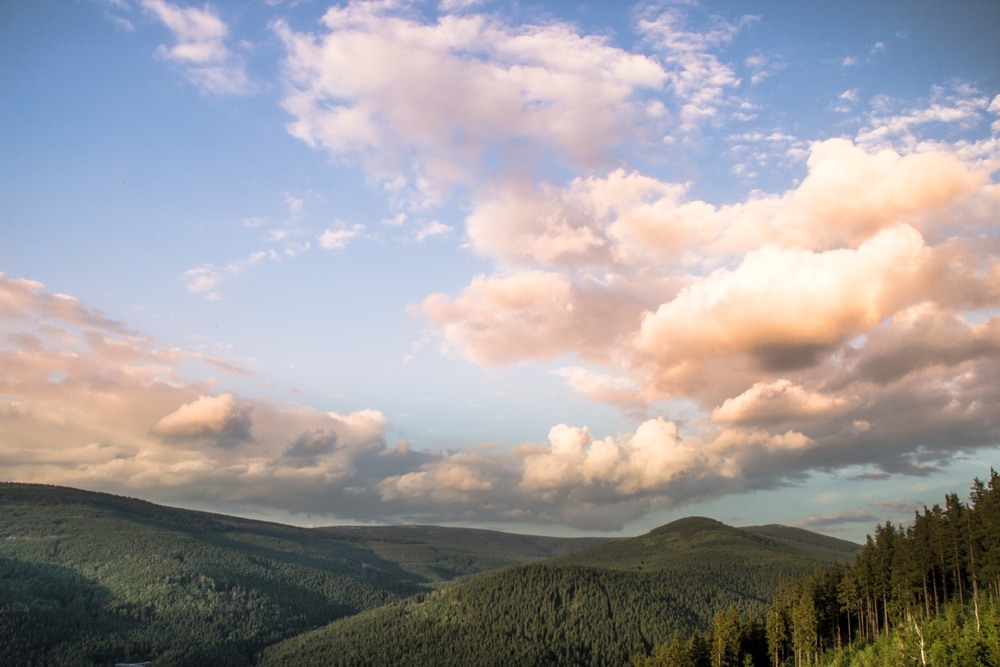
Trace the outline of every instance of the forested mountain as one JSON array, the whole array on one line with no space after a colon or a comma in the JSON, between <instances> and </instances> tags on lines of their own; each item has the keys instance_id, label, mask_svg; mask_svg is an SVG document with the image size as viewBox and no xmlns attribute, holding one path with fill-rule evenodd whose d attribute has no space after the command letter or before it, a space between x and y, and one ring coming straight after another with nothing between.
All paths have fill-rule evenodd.
<instances>
[{"instance_id":1,"label":"forested mountain","mask_svg":"<svg viewBox=\"0 0 1000 667\"><path fill-rule=\"evenodd\" d=\"M0 665L105 665L117 662L153 660L155 665L346 664L623 664L666 640L674 632L708 627L717 609L762 610L779 582L811 572L820 564L849 560L860 546L777 525L737 529L706 518L683 519L635 538L618 540L549 538L480 530L417 526L304 528L160 506L140 500L52 486L0 483Z\"/></svg>"},{"instance_id":2,"label":"forested mountain","mask_svg":"<svg viewBox=\"0 0 1000 667\"><path fill-rule=\"evenodd\" d=\"M560 538L515 534L488 530L432 526L406 525L402 526L345 526L318 528L315 532L334 539L362 543L378 556L399 566L414 575L424 577L428 582L449 583L458 577L575 552L587 548L617 541L613 538L584 537L580 538Z\"/></svg>"},{"instance_id":3,"label":"forested mountain","mask_svg":"<svg viewBox=\"0 0 1000 667\"><path fill-rule=\"evenodd\" d=\"M850 565L838 563L780 586L766 614L746 615L733 608L719 608L708 631L674 636L646 658L639 656L639 667L701 667L705 665L831 665L914 665L942 667L1000 666L1000 475L993 469L988 481L974 480L967 504L954 493L946 495L943 507L937 504L916 513L910 526L878 525Z\"/></svg>"},{"instance_id":4,"label":"forested mountain","mask_svg":"<svg viewBox=\"0 0 1000 667\"><path fill-rule=\"evenodd\" d=\"M667 639L675 631L707 627L716 609L732 605L745 610L763 610L780 581L799 577L832 560L831 552L845 560L857 553L858 545L777 527L742 530L709 519L694 518L677 521L639 537L626 539L537 563L482 575L456 586L354 616L271 647L263 653L262 665L279 665L386 664L487 665L628 664L632 657Z\"/></svg>"},{"instance_id":5,"label":"forested mountain","mask_svg":"<svg viewBox=\"0 0 1000 667\"><path fill-rule=\"evenodd\" d=\"M165 507L135 499L42 485L0 483L0 665L86 665L155 659L157 665L248 665L262 647L317 626L439 586L455 578L583 548L606 540L570 540L514 535L488 531L411 527L309 529Z\"/></svg>"}]
</instances>

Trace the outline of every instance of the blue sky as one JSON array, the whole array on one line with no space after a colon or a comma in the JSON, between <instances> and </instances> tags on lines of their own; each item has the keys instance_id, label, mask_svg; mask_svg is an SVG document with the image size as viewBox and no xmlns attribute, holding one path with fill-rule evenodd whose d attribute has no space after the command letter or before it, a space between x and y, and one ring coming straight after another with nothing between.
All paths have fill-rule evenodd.
<instances>
[{"instance_id":1,"label":"blue sky","mask_svg":"<svg viewBox=\"0 0 1000 667\"><path fill-rule=\"evenodd\" d=\"M998 237L1000 132L999 9L994 2L702 3L279 2L189 4L164 0L89 0L0 4L0 477L135 494L151 500L309 524L363 521L441 523L558 534L637 533L683 515L705 514L736 525L782 522L861 540L876 521L907 521L913 510L988 473L1000 450L1000 278Z\"/></svg>"}]
</instances>

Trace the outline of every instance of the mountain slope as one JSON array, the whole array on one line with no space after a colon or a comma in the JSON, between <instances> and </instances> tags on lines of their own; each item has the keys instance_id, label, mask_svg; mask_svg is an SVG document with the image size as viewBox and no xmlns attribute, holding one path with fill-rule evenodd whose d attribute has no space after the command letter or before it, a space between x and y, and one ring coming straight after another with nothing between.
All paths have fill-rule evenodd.
<instances>
[{"instance_id":1,"label":"mountain slope","mask_svg":"<svg viewBox=\"0 0 1000 667\"><path fill-rule=\"evenodd\" d=\"M393 538L392 528L360 539L342 539L350 530L301 528L160 506L140 500L58 487L0 483L0 636L12 640L0 642L0 664L100 664L153 659L157 665L215 664L246 665L262 647L337 619L393 602L464 575L522 562L591 543L546 541L544 549L527 536L492 534L489 541L497 553L485 554L459 548L468 539L459 528L446 531L450 538L429 544L420 541L429 531L401 530L407 539Z\"/></svg>"},{"instance_id":2,"label":"mountain slope","mask_svg":"<svg viewBox=\"0 0 1000 667\"><path fill-rule=\"evenodd\" d=\"M742 530L761 536L778 544L816 557L825 560L844 562L852 561L861 549L861 545L798 528L775 524L768 525L743 527Z\"/></svg>"},{"instance_id":3,"label":"mountain slope","mask_svg":"<svg viewBox=\"0 0 1000 667\"><path fill-rule=\"evenodd\" d=\"M459 577L566 554L617 541L610 538L561 538L507 533L491 530L414 525L396 526L343 526L314 529L320 534L335 539L362 543L378 556L429 582L446 584Z\"/></svg>"},{"instance_id":4,"label":"mountain slope","mask_svg":"<svg viewBox=\"0 0 1000 667\"><path fill-rule=\"evenodd\" d=\"M710 519L694 518L678 521L639 537L617 541L537 563L482 575L457 586L351 617L269 648L263 654L262 665L282 665L294 659L299 665L400 664L477 665L626 664L636 655L667 639L673 631L706 626L715 611L733 603L745 608L760 608L768 602L778 581L803 575L830 559L817 554L816 546L800 534L798 545L790 534L773 536L730 527ZM824 548L851 553L857 546L835 541Z\"/></svg>"}]
</instances>

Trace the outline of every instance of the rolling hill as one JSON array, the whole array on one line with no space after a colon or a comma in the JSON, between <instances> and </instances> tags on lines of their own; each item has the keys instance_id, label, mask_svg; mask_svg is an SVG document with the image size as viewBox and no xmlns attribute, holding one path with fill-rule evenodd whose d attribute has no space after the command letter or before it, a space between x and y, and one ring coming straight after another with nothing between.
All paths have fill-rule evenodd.
<instances>
[{"instance_id":1,"label":"rolling hill","mask_svg":"<svg viewBox=\"0 0 1000 667\"><path fill-rule=\"evenodd\" d=\"M346 664L619 664L663 641L672 631L703 627L716 609L733 603L750 610L768 602L777 581L809 572L819 564L851 558L858 546L796 529L772 525L739 529L706 518L686 518L629 540L555 538L436 526L336 526L310 529L162 506L136 499L53 486L1 483L0 496L0 664L87 665L153 660L155 665Z\"/></svg>"},{"instance_id":2,"label":"rolling hill","mask_svg":"<svg viewBox=\"0 0 1000 667\"><path fill-rule=\"evenodd\" d=\"M717 610L733 604L748 610L764 608L780 581L799 577L828 562L853 558L858 545L779 526L739 529L712 520L696 517L677 521L638 537L621 540L535 563L485 574L460 584L353 616L270 647L264 652L261 665L282 665L294 660L298 665L373 664L499 665L628 664L635 655L665 641L673 631L705 627Z\"/></svg>"},{"instance_id":3,"label":"rolling hill","mask_svg":"<svg viewBox=\"0 0 1000 667\"><path fill-rule=\"evenodd\" d=\"M135 499L52 486L0 483L0 638L0 664L86 665L155 659L157 666L194 664L247 665L264 646L338 619L381 606L447 583L452 579L591 546L603 540L561 540L484 531L415 527L309 529L161 506Z\"/></svg>"}]
</instances>

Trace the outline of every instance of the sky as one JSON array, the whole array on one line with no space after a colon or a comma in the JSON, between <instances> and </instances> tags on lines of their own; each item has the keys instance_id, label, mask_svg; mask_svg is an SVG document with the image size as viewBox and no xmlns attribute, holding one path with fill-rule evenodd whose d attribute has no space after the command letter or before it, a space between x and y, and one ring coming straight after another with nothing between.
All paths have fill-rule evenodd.
<instances>
[{"instance_id":1,"label":"sky","mask_svg":"<svg viewBox=\"0 0 1000 667\"><path fill-rule=\"evenodd\" d=\"M861 2L731 1L613 3L439 0L185 2L165 0L2 1L0 15L0 480L68 485L180 506L301 524L428 523L556 535L635 535L683 516L706 515L736 526L781 522L861 542L878 522L903 523L1000 463L1000 5L990 0Z\"/></svg>"}]
</instances>

